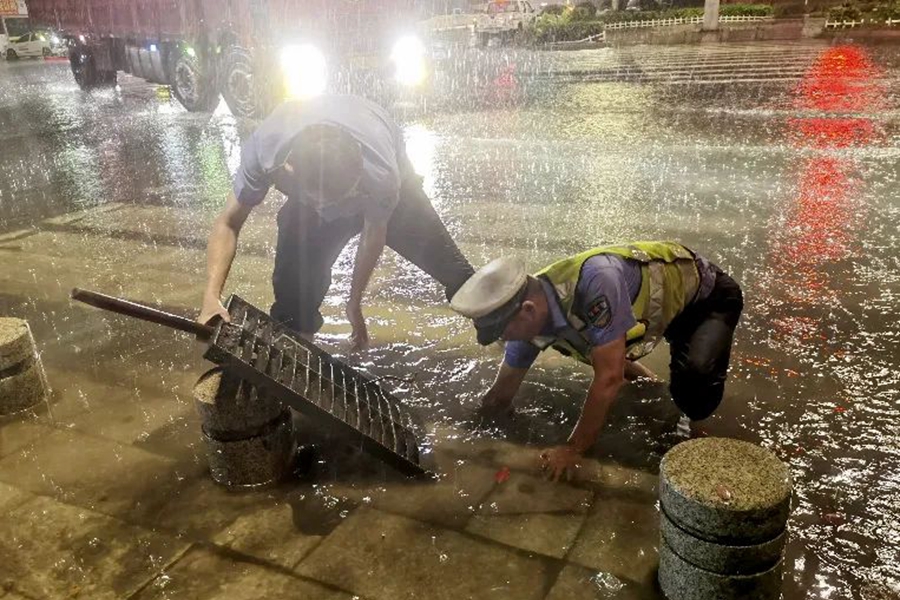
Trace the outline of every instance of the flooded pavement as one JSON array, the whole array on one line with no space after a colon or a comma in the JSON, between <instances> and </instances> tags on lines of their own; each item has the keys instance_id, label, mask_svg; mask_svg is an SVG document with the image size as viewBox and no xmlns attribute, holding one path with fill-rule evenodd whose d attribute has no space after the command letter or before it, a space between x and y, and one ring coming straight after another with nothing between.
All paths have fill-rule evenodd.
<instances>
[{"instance_id":1,"label":"flooded pavement","mask_svg":"<svg viewBox=\"0 0 900 600\"><path fill-rule=\"evenodd\" d=\"M348 359L373 374L416 378L387 385L429 423L429 443L443 478L436 484L407 483L349 449L329 449L314 478L261 492L227 493L211 483L189 390L206 365L189 337L70 304L67 293L74 285L152 302L186 314L197 310L203 286L205 236L239 161L240 141L254 125L234 120L223 104L214 115L189 114L154 86L123 76L119 89L86 94L77 90L65 64L0 64L0 261L0 313L29 319L54 391L50 410L3 420L0 429L0 594L15 598L499 598L656 598L656 473L661 455L675 443L678 414L663 384L626 385L597 446L574 484L545 484L534 467L539 449L565 440L575 422L591 374L550 351L538 360L519 397L516 417L487 425L472 416L501 356L498 348L479 349L466 322L448 310L437 285L388 252L371 283L367 309L373 348ZM725 402L701 430L762 443L790 465L796 491L784 568L784 598L900 598L900 326L894 316L900 295L897 221L900 216L900 54L895 49L811 44L636 48L492 56L503 68L458 106L404 114L409 154L462 251L478 266L499 255L519 254L532 269L594 245L631 239L677 239L719 264L743 285L746 306L735 344ZM228 287L260 307L268 306L278 195L273 192L248 223ZM334 352L346 353L348 331L341 306L349 291L353 248L338 259L319 342ZM661 348L644 362L667 377L667 350ZM318 442L318 434L301 429L305 441ZM452 93L470 94L459 80Z\"/></svg>"}]
</instances>

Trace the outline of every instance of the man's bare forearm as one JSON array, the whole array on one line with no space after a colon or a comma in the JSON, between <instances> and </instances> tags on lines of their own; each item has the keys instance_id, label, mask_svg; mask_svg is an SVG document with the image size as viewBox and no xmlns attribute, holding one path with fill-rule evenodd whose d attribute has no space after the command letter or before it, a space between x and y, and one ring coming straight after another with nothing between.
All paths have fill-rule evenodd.
<instances>
[{"instance_id":1,"label":"man's bare forearm","mask_svg":"<svg viewBox=\"0 0 900 600\"><path fill-rule=\"evenodd\" d=\"M501 408L508 407L512 402L526 376L528 369L513 368L504 361L499 368L497 376L491 387L485 395L482 401L482 405L494 408Z\"/></svg>"},{"instance_id":2,"label":"man's bare forearm","mask_svg":"<svg viewBox=\"0 0 900 600\"><path fill-rule=\"evenodd\" d=\"M583 453L594 444L605 423L609 409L614 402L622 383L622 377L605 377L601 378L595 378L590 387L579 419L569 438L569 442L578 452Z\"/></svg>"},{"instance_id":3,"label":"man's bare forearm","mask_svg":"<svg viewBox=\"0 0 900 600\"><path fill-rule=\"evenodd\" d=\"M219 298L223 289L236 253L238 235L219 217L216 221L208 238L207 251L207 283L204 295L206 299Z\"/></svg>"},{"instance_id":4,"label":"man's bare forearm","mask_svg":"<svg viewBox=\"0 0 900 600\"><path fill-rule=\"evenodd\" d=\"M349 302L350 306L357 307L361 305L363 296L373 273L383 252L386 240L386 234L387 228L386 224L375 223L377 224L366 224L361 238L354 265Z\"/></svg>"},{"instance_id":5,"label":"man's bare forearm","mask_svg":"<svg viewBox=\"0 0 900 600\"><path fill-rule=\"evenodd\" d=\"M233 195L229 195L225 208L214 222L207 243L207 281L204 293L204 302L218 301L220 297L235 257L239 233L252 208L239 204Z\"/></svg>"}]
</instances>

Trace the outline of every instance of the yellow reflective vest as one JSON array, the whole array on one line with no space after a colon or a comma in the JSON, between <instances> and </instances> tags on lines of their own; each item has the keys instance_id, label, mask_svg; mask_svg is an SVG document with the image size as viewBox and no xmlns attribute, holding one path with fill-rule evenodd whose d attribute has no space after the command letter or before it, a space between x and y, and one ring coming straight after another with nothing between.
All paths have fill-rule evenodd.
<instances>
[{"instance_id":1,"label":"yellow reflective vest","mask_svg":"<svg viewBox=\"0 0 900 600\"><path fill-rule=\"evenodd\" d=\"M569 326L550 343L555 349L588 364L590 344L582 333L588 326L588 319L574 310L575 294L585 261L592 257L603 254L612 254L641 263L641 288L631 307L637 324L626 333L626 353L628 360L635 360L650 353L661 340L668 325L695 297L698 291L700 278L694 255L689 249L676 242L637 242L626 245L599 247L559 261L538 272L534 276L547 280L553 287L559 307Z\"/></svg>"}]
</instances>

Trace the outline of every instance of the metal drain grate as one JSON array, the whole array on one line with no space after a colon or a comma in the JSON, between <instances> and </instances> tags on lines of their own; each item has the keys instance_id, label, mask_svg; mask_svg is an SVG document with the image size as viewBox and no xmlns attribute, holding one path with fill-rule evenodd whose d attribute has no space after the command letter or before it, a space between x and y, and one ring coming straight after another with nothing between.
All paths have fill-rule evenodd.
<instances>
[{"instance_id":1,"label":"metal drain grate","mask_svg":"<svg viewBox=\"0 0 900 600\"><path fill-rule=\"evenodd\" d=\"M233 294L226 304L232 321L216 327L205 355L207 359L233 369L238 376L265 390L307 417L337 429L351 442L358 442L362 450L408 475L428 475L428 471L420 465L420 456L414 421L398 400L369 378L278 324L265 313Z\"/></svg>"}]
</instances>

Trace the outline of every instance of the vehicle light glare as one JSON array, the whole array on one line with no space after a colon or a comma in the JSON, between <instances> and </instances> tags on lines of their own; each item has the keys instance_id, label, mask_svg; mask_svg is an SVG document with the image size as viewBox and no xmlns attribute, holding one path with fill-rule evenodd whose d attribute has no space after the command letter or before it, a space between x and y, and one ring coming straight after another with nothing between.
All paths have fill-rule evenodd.
<instances>
[{"instance_id":1,"label":"vehicle light glare","mask_svg":"<svg viewBox=\"0 0 900 600\"><path fill-rule=\"evenodd\" d=\"M418 37L410 35L399 39L394 45L390 56L395 68L395 78L402 85L412 87L419 85L425 80L427 75L426 50L424 45Z\"/></svg>"},{"instance_id":2,"label":"vehicle light glare","mask_svg":"<svg viewBox=\"0 0 900 600\"><path fill-rule=\"evenodd\" d=\"M281 52L280 62L285 84L285 90L288 97L293 98L308 98L321 94L325 90L327 83L327 72L325 56L320 50L311 44L286 45Z\"/></svg>"}]
</instances>

